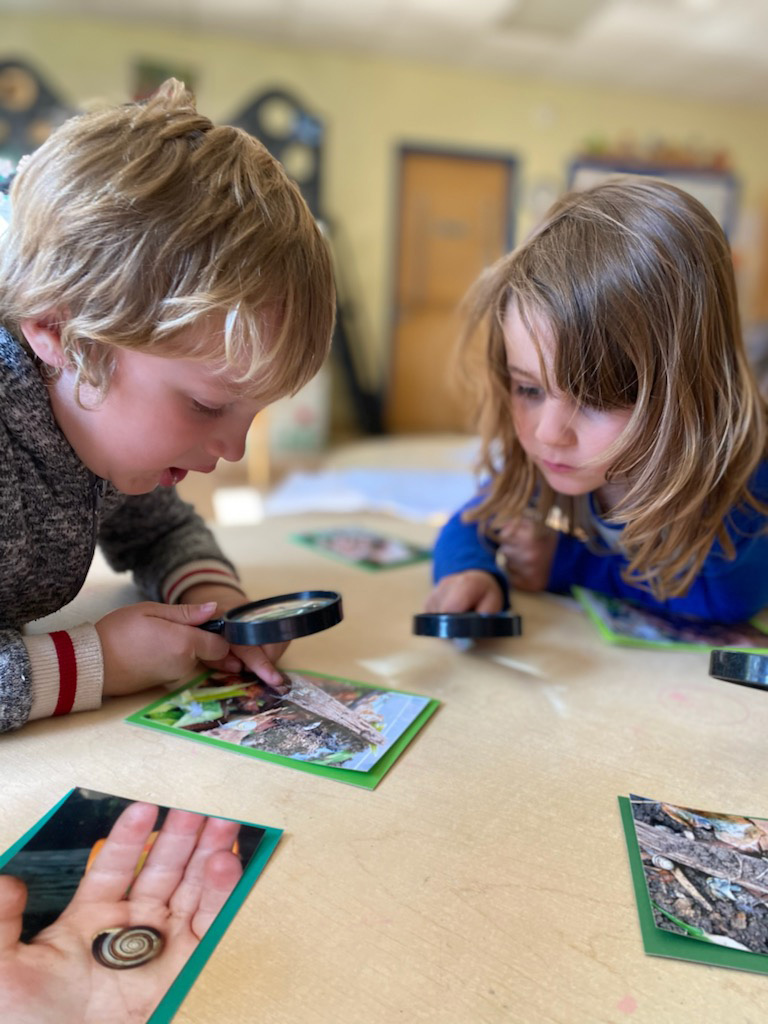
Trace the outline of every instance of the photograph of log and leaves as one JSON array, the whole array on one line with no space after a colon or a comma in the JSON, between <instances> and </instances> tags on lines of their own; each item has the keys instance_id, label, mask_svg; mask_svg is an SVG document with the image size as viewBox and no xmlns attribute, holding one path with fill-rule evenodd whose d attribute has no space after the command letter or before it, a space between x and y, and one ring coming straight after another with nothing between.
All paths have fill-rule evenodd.
<instances>
[{"instance_id":1,"label":"photograph of log and leaves","mask_svg":"<svg viewBox=\"0 0 768 1024\"><path fill-rule=\"evenodd\" d=\"M732 949L761 954L768 954L768 819L698 810L635 796L630 796L633 821L655 925L667 931Z\"/></svg>"},{"instance_id":2,"label":"photograph of log and leaves","mask_svg":"<svg viewBox=\"0 0 768 1024\"><path fill-rule=\"evenodd\" d=\"M129 722L162 730L265 759L372 789L440 704L435 699L312 672L285 671L286 690L277 692L251 673L231 674L209 671L129 717Z\"/></svg>"}]
</instances>

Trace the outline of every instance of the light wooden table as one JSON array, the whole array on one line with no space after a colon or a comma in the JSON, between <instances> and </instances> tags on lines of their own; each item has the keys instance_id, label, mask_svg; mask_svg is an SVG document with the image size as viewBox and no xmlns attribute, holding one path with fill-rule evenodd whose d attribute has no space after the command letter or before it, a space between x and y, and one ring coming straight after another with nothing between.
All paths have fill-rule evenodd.
<instances>
[{"instance_id":1,"label":"light wooden table","mask_svg":"<svg viewBox=\"0 0 768 1024\"><path fill-rule=\"evenodd\" d=\"M284 664L401 688L437 698L444 703L378 787L371 792L123 723L124 717L158 693L111 701L99 711L31 725L0 738L0 848L8 846L73 785L283 828L283 840L177 1014L179 1024L354 1024L519 1022L523 1024L671 1024L764 1021L767 994L765 977L644 955L616 797L633 793L703 808L768 815L764 767L768 694L709 679L704 653L639 651L605 646L578 608L551 596L518 597L526 635L465 654L446 642L411 635L411 616L420 609L430 581L428 563L375 574L346 567L290 542L291 531L345 521L335 516L311 516L218 530L221 542L238 563L254 597L313 587L341 590L346 619L334 629L293 643ZM80 600L98 606L127 593L102 571L95 573ZM431 528L369 515L357 521L415 540L431 541ZM504 658L525 663L526 672L504 663Z\"/></svg>"}]
</instances>

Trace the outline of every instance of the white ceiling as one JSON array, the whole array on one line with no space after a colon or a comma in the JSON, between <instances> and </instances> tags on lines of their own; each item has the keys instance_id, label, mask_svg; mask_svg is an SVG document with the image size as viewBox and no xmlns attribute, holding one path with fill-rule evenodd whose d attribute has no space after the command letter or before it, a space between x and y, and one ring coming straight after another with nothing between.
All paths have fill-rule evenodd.
<instances>
[{"instance_id":1,"label":"white ceiling","mask_svg":"<svg viewBox=\"0 0 768 1024\"><path fill-rule=\"evenodd\" d=\"M232 31L259 41L280 41L410 57L608 86L656 91L675 96L768 104L768 0L127 0L0 0L0 11L49 12L158 22L203 30Z\"/></svg>"}]
</instances>

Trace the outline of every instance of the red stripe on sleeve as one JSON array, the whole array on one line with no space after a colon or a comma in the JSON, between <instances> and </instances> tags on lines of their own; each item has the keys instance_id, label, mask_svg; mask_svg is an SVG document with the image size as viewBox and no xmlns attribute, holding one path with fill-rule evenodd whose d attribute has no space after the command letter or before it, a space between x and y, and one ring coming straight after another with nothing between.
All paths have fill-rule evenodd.
<instances>
[{"instance_id":1,"label":"red stripe on sleeve","mask_svg":"<svg viewBox=\"0 0 768 1024\"><path fill-rule=\"evenodd\" d=\"M64 631L58 631L50 634L54 644L59 664L60 687L58 700L53 715L62 715L70 712L74 703L77 689L77 662L73 643L68 633Z\"/></svg>"}]
</instances>

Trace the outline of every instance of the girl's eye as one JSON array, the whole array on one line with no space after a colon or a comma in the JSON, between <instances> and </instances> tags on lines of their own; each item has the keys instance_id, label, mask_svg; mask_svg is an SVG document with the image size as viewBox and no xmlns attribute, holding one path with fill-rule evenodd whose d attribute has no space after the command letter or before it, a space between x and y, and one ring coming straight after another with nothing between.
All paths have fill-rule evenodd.
<instances>
[{"instance_id":1,"label":"girl's eye","mask_svg":"<svg viewBox=\"0 0 768 1024\"><path fill-rule=\"evenodd\" d=\"M220 407L213 407L207 406L192 399L192 405L194 409L202 415L215 418L223 415L224 409Z\"/></svg>"},{"instance_id":2,"label":"girl's eye","mask_svg":"<svg viewBox=\"0 0 768 1024\"><path fill-rule=\"evenodd\" d=\"M542 389L531 385L519 384L513 384L513 396L529 400L534 400L540 398L542 395Z\"/></svg>"}]
</instances>

